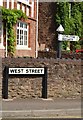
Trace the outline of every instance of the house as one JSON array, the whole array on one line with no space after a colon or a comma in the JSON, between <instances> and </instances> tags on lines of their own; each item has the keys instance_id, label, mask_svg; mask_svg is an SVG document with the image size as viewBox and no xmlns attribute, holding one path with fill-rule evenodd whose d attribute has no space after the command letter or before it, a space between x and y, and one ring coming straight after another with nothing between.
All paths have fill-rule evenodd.
<instances>
[{"instance_id":1,"label":"house","mask_svg":"<svg viewBox=\"0 0 83 120\"><path fill-rule=\"evenodd\" d=\"M37 8L38 4L37 6L38 3L36 1L32 0L0 0L0 6L3 6L8 9L13 9L22 10L28 17L28 19L26 20L19 20L15 26L16 38L16 45L15 56L18 57L28 56L31 57L37 57L37 29L38 31L37 24L38 20L37 19ZM7 30L4 30L3 25L1 26L0 24L0 57L7 57L7 40L6 42L7 39ZM1 11L0 13L1 15ZM6 41L5 43L4 41L5 41Z\"/></svg>"}]
</instances>

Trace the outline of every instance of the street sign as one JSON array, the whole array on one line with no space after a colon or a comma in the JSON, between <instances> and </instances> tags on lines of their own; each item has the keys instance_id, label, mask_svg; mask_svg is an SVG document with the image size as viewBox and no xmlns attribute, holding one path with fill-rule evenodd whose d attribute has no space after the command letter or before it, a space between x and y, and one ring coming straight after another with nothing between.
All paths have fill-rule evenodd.
<instances>
[{"instance_id":1,"label":"street sign","mask_svg":"<svg viewBox=\"0 0 83 120\"><path fill-rule=\"evenodd\" d=\"M61 41L79 41L79 36L73 35L60 35L62 34L59 35L60 39L57 40Z\"/></svg>"},{"instance_id":2,"label":"street sign","mask_svg":"<svg viewBox=\"0 0 83 120\"><path fill-rule=\"evenodd\" d=\"M21 77L25 76L30 77L30 76L33 77L42 77L42 98L48 99L47 98L47 68L45 67L41 68L37 67L38 68L31 67L23 68L25 67L19 68L21 67L17 68L10 68L6 66L5 67L3 74L3 85L4 83L3 88L3 97L4 99L8 99L8 81L9 77L14 76L15 76L16 79L16 75L18 77L22 76Z\"/></svg>"},{"instance_id":3,"label":"street sign","mask_svg":"<svg viewBox=\"0 0 83 120\"><path fill-rule=\"evenodd\" d=\"M25 74L30 74L28 75L34 74L32 75L37 74L44 74L44 68L9 68L9 73L10 75L14 74L12 75L17 74L22 74L20 75Z\"/></svg>"}]
</instances>

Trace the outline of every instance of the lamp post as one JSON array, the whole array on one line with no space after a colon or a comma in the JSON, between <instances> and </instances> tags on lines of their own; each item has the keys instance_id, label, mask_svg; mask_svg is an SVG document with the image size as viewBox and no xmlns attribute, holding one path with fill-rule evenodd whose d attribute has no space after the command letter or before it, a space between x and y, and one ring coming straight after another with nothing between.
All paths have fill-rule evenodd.
<instances>
[{"instance_id":1,"label":"lamp post","mask_svg":"<svg viewBox=\"0 0 83 120\"><path fill-rule=\"evenodd\" d=\"M56 31L58 32L58 41L57 54L57 58L61 58L61 49L62 39L63 35L62 34L64 31L64 29L62 25L60 23L60 25L57 29Z\"/></svg>"}]
</instances>

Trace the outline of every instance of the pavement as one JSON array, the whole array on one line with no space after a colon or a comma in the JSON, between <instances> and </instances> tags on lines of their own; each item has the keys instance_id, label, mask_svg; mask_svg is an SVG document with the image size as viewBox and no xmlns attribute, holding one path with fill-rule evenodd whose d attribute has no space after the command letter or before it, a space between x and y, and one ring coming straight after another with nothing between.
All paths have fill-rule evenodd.
<instances>
[{"instance_id":1,"label":"pavement","mask_svg":"<svg viewBox=\"0 0 83 120\"><path fill-rule=\"evenodd\" d=\"M26 100L20 99L16 99L14 100L10 99L6 99L2 100L2 118L10 118L12 120L12 118L19 118L24 119L28 118L29 119L34 118L38 119L36 118L82 118L81 107L81 100L79 99L49 99L51 98L47 99L43 99L42 98L38 99L24 99Z\"/></svg>"}]
</instances>

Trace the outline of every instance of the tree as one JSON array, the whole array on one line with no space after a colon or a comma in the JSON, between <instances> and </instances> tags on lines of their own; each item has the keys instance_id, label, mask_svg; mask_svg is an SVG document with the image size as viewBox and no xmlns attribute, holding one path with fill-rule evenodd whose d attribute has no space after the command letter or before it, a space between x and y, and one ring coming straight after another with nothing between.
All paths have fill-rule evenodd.
<instances>
[{"instance_id":1,"label":"tree","mask_svg":"<svg viewBox=\"0 0 83 120\"><path fill-rule=\"evenodd\" d=\"M73 49L75 50L79 45L79 48L82 43L81 39L83 38L83 24L82 26L83 20L83 2L78 2L80 3L76 2L78 3L74 2L71 3L67 2L60 2L58 3L57 3L56 18L56 23L57 27L61 24L63 25L64 29L65 29L64 34L77 35L80 37L80 41L76 42L73 42L73 47L74 45ZM67 47L65 46L67 46L67 42L63 42L63 46Z\"/></svg>"}]
</instances>

